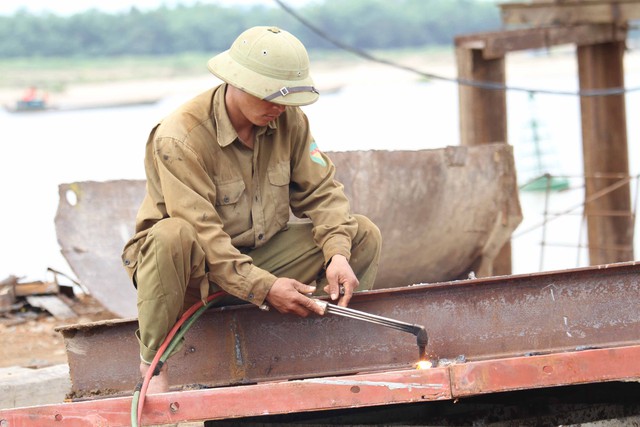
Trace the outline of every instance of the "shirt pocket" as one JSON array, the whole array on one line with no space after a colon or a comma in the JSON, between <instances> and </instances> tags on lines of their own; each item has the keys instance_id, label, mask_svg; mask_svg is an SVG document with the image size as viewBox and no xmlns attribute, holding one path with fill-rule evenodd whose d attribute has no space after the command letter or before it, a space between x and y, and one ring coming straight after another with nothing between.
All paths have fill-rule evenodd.
<instances>
[{"instance_id":1,"label":"shirt pocket","mask_svg":"<svg viewBox=\"0 0 640 427\"><path fill-rule=\"evenodd\" d=\"M289 208L290 203L289 196L290 172L290 161L283 161L269 168L268 171L269 188L272 196L272 201L274 204L274 209L276 216L276 221L280 226L285 226L289 220L290 211Z\"/></svg>"},{"instance_id":2,"label":"shirt pocket","mask_svg":"<svg viewBox=\"0 0 640 427\"><path fill-rule=\"evenodd\" d=\"M244 182L241 178L232 181L218 182L215 184L216 188L216 210L222 222L226 233L233 236L244 231L243 224L246 224L249 214L249 210L247 206L246 198L244 196L246 187Z\"/></svg>"}]
</instances>

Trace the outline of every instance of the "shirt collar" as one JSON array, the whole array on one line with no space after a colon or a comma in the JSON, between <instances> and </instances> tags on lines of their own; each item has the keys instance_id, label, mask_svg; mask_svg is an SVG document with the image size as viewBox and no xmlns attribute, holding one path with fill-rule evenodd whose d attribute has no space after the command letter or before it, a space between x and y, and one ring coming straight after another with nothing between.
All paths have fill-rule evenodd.
<instances>
[{"instance_id":1,"label":"shirt collar","mask_svg":"<svg viewBox=\"0 0 640 427\"><path fill-rule=\"evenodd\" d=\"M220 146L224 147L232 143L238 138L237 132L232 125L228 116L224 99L226 91L227 83L219 85L215 90L213 98L213 119L216 124L217 134L217 141Z\"/></svg>"},{"instance_id":2,"label":"shirt collar","mask_svg":"<svg viewBox=\"0 0 640 427\"><path fill-rule=\"evenodd\" d=\"M215 89L215 92L213 98L213 118L216 124L217 130L217 139L218 143L221 147L225 147L233 143L238 137L237 132L231 123L226 109L225 96L227 84L223 83ZM277 120L268 123L267 126L256 129L256 135L259 135L267 131L270 135L277 127Z\"/></svg>"}]
</instances>

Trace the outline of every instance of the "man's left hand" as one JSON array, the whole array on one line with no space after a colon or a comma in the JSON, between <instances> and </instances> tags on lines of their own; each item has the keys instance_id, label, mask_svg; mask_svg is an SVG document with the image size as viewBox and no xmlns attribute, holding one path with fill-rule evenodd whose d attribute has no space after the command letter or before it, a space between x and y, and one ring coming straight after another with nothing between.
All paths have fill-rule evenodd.
<instances>
[{"instance_id":1,"label":"man's left hand","mask_svg":"<svg viewBox=\"0 0 640 427\"><path fill-rule=\"evenodd\" d=\"M343 307L347 306L355 290L357 289L359 282L357 278L345 256L341 255L334 255L331 259L326 271L326 276L329 284L323 290L330 295L332 301L338 300L338 305Z\"/></svg>"}]
</instances>

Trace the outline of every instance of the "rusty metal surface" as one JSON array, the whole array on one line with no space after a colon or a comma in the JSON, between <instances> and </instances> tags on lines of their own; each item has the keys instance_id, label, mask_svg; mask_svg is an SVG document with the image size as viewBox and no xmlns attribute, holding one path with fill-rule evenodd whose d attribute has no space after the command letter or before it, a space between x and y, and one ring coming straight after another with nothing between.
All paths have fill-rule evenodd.
<instances>
[{"instance_id":1,"label":"rusty metal surface","mask_svg":"<svg viewBox=\"0 0 640 427\"><path fill-rule=\"evenodd\" d=\"M160 425L209 420L343 408L355 408L447 399L451 399L448 374L445 368L421 371L413 370L363 375L334 377L236 387L151 395L147 397L142 418L142 425ZM130 426L131 398L112 398L99 400L0 411L0 422L3 427L26 427L63 425L67 427L85 427L94 426L107 427Z\"/></svg>"},{"instance_id":2,"label":"rusty metal surface","mask_svg":"<svg viewBox=\"0 0 640 427\"><path fill-rule=\"evenodd\" d=\"M522 219L518 198L512 148L505 143L478 147L449 147L440 149L413 151L362 151L329 153L337 168L337 179L344 184L354 212L366 214L380 227L383 238L383 247L376 287L397 287L419 283L452 280L474 270L478 276L486 275L493 259ZM60 201L55 221L58 238L63 254L79 279L104 306L120 317L136 316L136 299L134 290L120 264L121 249L132 234L136 211L144 195L145 183L141 181L110 181L67 184L60 185ZM78 200L74 206L66 198L69 191Z\"/></svg>"},{"instance_id":3,"label":"rusty metal surface","mask_svg":"<svg viewBox=\"0 0 640 427\"><path fill-rule=\"evenodd\" d=\"M103 182L85 182L59 185L60 200L55 220L57 238L63 255L79 280L103 306L120 317L131 317L136 315L136 293L121 265L120 256L125 243L133 233L135 216L144 194L145 181L125 180Z\"/></svg>"},{"instance_id":4,"label":"rusty metal surface","mask_svg":"<svg viewBox=\"0 0 640 427\"><path fill-rule=\"evenodd\" d=\"M478 277L489 275L492 262L522 219L518 195L512 147L507 144L490 144L476 147L460 146L418 151L376 151L331 153L331 157L336 164L338 180L343 183L354 212L367 214L381 230L383 241L379 272L376 282L376 288L407 286L415 284L450 280L464 276L474 269Z\"/></svg>"},{"instance_id":5,"label":"rusty metal surface","mask_svg":"<svg viewBox=\"0 0 640 427\"><path fill-rule=\"evenodd\" d=\"M142 416L143 425L164 425L185 422L224 420L269 415L301 413L340 409L350 409L416 403L427 405L440 401L458 399L478 395L518 390L524 388L554 387L579 382L611 381L640 379L640 346L635 346L570 352L545 355L463 363L425 370L412 369L356 375L331 377L169 393L148 396ZM0 410L0 422L3 427L31 427L47 425L63 425L67 427L113 427L130 425L131 397L120 397L36 407ZM590 419L597 420L605 419L600 405ZM486 421L476 408L477 416L473 423ZM525 423L514 414L517 425L543 425ZM429 412L425 407L425 412L418 412L421 421ZM613 363L617 364L610 369L605 368Z\"/></svg>"},{"instance_id":6,"label":"rusty metal surface","mask_svg":"<svg viewBox=\"0 0 640 427\"><path fill-rule=\"evenodd\" d=\"M428 353L442 363L453 360L479 361L540 354L547 354L592 348L611 348L638 344L640 340L640 263L623 263L564 271L447 282L373 291L356 295L352 301L352 308L414 324L424 325L429 335ZM407 368L417 362L418 352L413 335L350 319L326 316L303 319L259 310L253 306L238 306L208 311L188 333L182 351L170 359L173 385L204 384L214 386ZM132 390L137 381L138 347L134 336L135 320L114 323L71 327L62 330L68 350L68 357L74 394L81 395L97 389L111 392Z\"/></svg>"},{"instance_id":7,"label":"rusty metal surface","mask_svg":"<svg viewBox=\"0 0 640 427\"><path fill-rule=\"evenodd\" d=\"M527 357L500 359L461 364L451 366L451 376L452 396L463 397L499 392L537 388L619 380L640 381L640 346L635 346L579 351Z\"/></svg>"}]
</instances>

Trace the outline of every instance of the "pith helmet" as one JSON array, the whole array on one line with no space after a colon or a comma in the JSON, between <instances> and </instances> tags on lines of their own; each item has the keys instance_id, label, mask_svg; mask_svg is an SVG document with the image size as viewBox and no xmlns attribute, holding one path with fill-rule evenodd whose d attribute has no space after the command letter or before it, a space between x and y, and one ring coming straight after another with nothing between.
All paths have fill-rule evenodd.
<instances>
[{"instance_id":1,"label":"pith helmet","mask_svg":"<svg viewBox=\"0 0 640 427\"><path fill-rule=\"evenodd\" d=\"M304 45L292 34L276 27L258 26L244 31L233 43L230 49L215 56L208 61L208 69L215 75L227 83L261 99L284 105L302 106L314 103L319 96L309 72L309 58Z\"/></svg>"}]
</instances>

